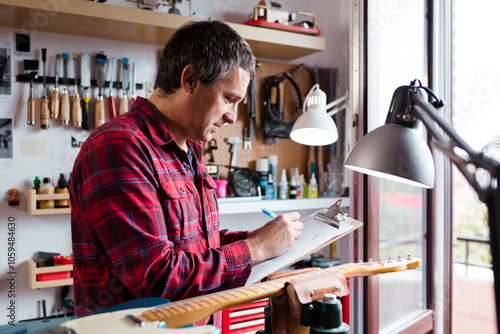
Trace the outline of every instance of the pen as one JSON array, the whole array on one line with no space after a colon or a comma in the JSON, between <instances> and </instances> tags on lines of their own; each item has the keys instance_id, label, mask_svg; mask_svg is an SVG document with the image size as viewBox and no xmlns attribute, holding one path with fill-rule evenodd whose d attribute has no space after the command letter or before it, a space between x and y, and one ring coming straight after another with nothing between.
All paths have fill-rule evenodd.
<instances>
[{"instance_id":1,"label":"pen","mask_svg":"<svg viewBox=\"0 0 500 334\"><path fill-rule=\"evenodd\" d=\"M279 216L274 213L265 208L262 208L262 212L273 219L277 218Z\"/></svg>"}]
</instances>

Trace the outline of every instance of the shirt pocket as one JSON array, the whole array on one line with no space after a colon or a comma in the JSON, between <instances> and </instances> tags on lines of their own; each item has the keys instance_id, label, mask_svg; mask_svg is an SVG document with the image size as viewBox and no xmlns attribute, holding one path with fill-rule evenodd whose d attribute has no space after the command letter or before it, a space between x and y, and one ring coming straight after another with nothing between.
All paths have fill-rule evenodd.
<instances>
[{"instance_id":1,"label":"shirt pocket","mask_svg":"<svg viewBox=\"0 0 500 334\"><path fill-rule=\"evenodd\" d=\"M218 232L219 226L219 215L217 198L216 194L216 190L217 186L215 182L212 177L208 175L204 175L203 182L203 187L205 195L205 202L207 227L210 233Z\"/></svg>"},{"instance_id":2,"label":"shirt pocket","mask_svg":"<svg viewBox=\"0 0 500 334\"><path fill-rule=\"evenodd\" d=\"M174 250L198 250L195 244L202 230L202 213L199 196L194 184L190 181L181 180L177 181L168 180L161 183L161 187L165 193L165 198L161 199L164 212L164 216L168 238L174 245Z\"/></svg>"}]
</instances>

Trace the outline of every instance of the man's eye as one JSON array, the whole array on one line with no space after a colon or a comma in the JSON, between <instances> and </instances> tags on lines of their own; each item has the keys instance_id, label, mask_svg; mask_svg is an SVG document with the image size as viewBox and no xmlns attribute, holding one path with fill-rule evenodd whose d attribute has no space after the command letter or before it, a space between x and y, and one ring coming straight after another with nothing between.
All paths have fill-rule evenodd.
<instances>
[{"instance_id":1,"label":"man's eye","mask_svg":"<svg viewBox=\"0 0 500 334\"><path fill-rule=\"evenodd\" d=\"M226 96L225 98L226 102L230 103L234 103L235 102L235 98L233 97Z\"/></svg>"}]
</instances>

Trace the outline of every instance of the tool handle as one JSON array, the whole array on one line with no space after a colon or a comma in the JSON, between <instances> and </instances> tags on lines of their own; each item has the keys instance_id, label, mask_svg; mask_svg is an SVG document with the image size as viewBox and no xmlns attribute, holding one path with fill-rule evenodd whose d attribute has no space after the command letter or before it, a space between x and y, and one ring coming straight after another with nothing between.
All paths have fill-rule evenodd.
<instances>
[{"instance_id":1,"label":"tool handle","mask_svg":"<svg viewBox=\"0 0 500 334\"><path fill-rule=\"evenodd\" d=\"M70 115L70 104L68 92L66 89L64 89L61 98L60 105L61 109L60 110L60 114L61 120L63 125L69 125Z\"/></svg>"},{"instance_id":2,"label":"tool handle","mask_svg":"<svg viewBox=\"0 0 500 334\"><path fill-rule=\"evenodd\" d=\"M128 97L125 95L123 95L120 99L119 111L119 115L121 115L127 112L128 110Z\"/></svg>"},{"instance_id":3,"label":"tool handle","mask_svg":"<svg viewBox=\"0 0 500 334\"><path fill-rule=\"evenodd\" d=\"M102 96L98 96L96 100L95 111L95 128L99 127L100 125L104 124L104 101Z\"/></svg>"},{"instance_id":4,"label":"tool handle","mask_svg":"<svg viewBox=\"0 0 500 334\"><path fill-rule=\"evenodd\" d=\"M116 107L115 103L114 98L111 94L108 98L109 109L110 119L112 119L116 117L117 116L116 111Z\"/></svg>"},{"instance_id":5,"label":"tool handle","mask_svg":"<svg viewBox=\"0 0 500 334\"><path fill-rule=\"evenodd\" d=\"M54 87L53 91L52 96L50 107L50 114L52 118L57 119L59 116L59 92L58 88Z\"/></svg>"},{"instance_id":6,"label":"tool handle","mask_svg":"<svg viewBox=\"0 0 500 334\"><path fill-rule=\"evenodd\" d=\"M29 97L28 102L28 113L27 124L30 125L35 125L35 98L33 97Z\"/></svg>"},{"instance_id":7,"label":"tool handle","mask_svg":"<svg viewBox=\"0 0 500 334\"><path fill-rule=\"evenodd\" d=\"M91 126L90 116L89 107L90 98L88 97L84 97L81 99L82 113L82 128L86 130L89 130Z\"/></svg>"},{"instance_id":8,"label":"tool handle","mask_svg":"<svg viewBox=\"0 0 500 334\"><path fill-rule=\"evenodd\" d=\"M82 114L81 101L80 103L81 98L79 96L75 96L71 98L73 103L72 108L72 113L73 125L76 127L82 127Z\"/></svg>"},{"instance_id":9,"label":"tool handle","mask_svg":"<svg viewBox=\"0 0 500 334\"><path fill-rule=\"evenodd\" d=\"M41 124L41 128L44 129L49 129L50 127L50 119L49 100L46 98L41 98L40 102L41 102L40 118Z\"/></svg>"}]
</instances>

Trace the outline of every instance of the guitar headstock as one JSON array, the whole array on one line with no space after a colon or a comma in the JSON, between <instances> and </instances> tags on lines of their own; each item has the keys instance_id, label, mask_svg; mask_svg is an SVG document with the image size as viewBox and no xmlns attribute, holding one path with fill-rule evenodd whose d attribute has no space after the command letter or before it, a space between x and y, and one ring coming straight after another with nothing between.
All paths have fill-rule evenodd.
<instances>
[{"instance_id":1,"label":"guitar headstock","mask_svg":"<svg viewBox=\"0 0 500 334\"><path fill-rule=\"evenodd\" d=\"M332 267L332 269L337 269L342 271L346 277L357 276L366 276L385 273L396 272L405 270L414 269L422 266L422 260L419 258L412 258L409 254L405 259L400 256L396 259L392 259L390 258L386 261L378 260L380 261L372 261L371 259L367 262L363 262L346 264L335 267Z\"/></svg>"},{"instance_id":2,"label":"guitar headstock","mask_svg":"<svg viewBox=\"0 0 500 334\"><path fill-rule=\"evenodd\" d=\"M419 258L412 258L409 254L405 259L400 256L396 259L389 258L385 261L380 260L378 261L372 261L371 259L367 262L360 262L357 264L365 275L371 275L385 273L396 272L405 270L414 269L422 266L422 260Z\"/></svg>"}]
</instances>

